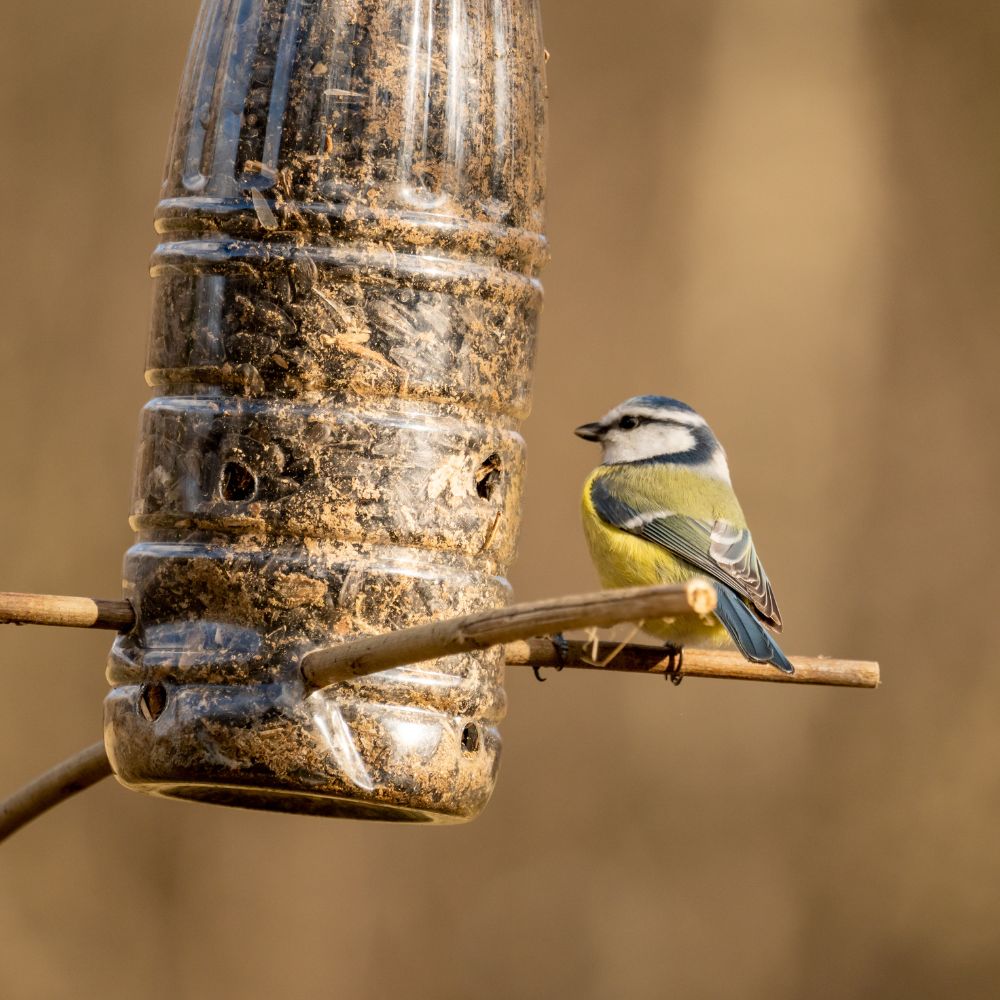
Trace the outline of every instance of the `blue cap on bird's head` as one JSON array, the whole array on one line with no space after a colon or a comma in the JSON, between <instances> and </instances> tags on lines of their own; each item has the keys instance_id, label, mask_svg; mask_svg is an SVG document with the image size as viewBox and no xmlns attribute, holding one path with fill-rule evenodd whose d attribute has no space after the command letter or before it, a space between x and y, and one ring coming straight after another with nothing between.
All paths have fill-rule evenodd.
<instances>
[{"instance_id":1,"label":"blue cap on bird's head","mask_svg":"<svg viewBox=\"0 0 1000 1000\"><path fill-rule=\"evenodd\" d=\"M602 443L604 464L654 463L671 463L697 468L705 474L728 481L729 473L724 451L705 420L689 405L673 398L659 395L643 395L630 398L613 409L599 421L579 426L575 432L582 439Z\"/></svg>"},{"instance_id":2,"label":"blue cap on bird's head","mask_svg":"<svg viewBox=\"0 0 1000 1000\"><path fill-rule=\"evenodd\" d=\"M695 410L687 404L674 398L654 394L633 397L620 405L619 409L623 407L644 407L656 410L667 411L677 411L696 414Z\"/></svg>"}]
</instances>

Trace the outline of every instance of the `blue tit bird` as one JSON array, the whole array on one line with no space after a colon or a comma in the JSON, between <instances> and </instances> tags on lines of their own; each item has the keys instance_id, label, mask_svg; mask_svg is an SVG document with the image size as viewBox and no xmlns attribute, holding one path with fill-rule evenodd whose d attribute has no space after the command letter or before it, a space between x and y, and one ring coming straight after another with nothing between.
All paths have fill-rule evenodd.
<instances>
[{"instance_id":1,"label":"blue tit bird","mask_svg":"<svg viewBox=\"0 0 1000 1000\"><path fill-rule=\"evenodd\" d=\"M718 606L710 620L683 617L643 623L644 630L666 641L673 670L684 645L735 645L748 661L771 664L789 675L795 669L765 629L781 632L782 622L772 589L756 551L742 510L733 490L725 451L703 418L688 405L671 398L653 395L634 397L616 407L598 422L583 425L574 432L583 439L601 443L604 459L586 481L582 502L583 525L592 557L604 587L614 588L685 582L696 576L707 576L717 584Z\"/></svg>"}]
</instances>

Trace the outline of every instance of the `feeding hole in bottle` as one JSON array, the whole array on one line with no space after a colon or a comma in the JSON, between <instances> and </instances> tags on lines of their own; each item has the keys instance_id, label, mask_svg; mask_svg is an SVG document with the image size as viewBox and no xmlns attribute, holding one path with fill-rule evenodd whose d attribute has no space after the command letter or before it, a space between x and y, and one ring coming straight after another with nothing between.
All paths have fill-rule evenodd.
<instances>
[{"instance_id":1,"label":"feeding hole in bottle","mask_svg":"<svg viewBox=\"0 0 1000 1000\"><path fill-rule=\"evenodd\" d=\"M221 493L223 498L228 501L237 502L250 500L254 497L257 487L256 478L246 467L237 462L227 462L223 467L221 479Z\"/></svg>"},{"instance_id":2,"label":"feeding hole in bottle","mask_svg":"<svg viewBox=\"0 0 1000 1000\"><path fill-rule=\"evenodd\" d=\"M148 722L155 722L165 710L167 699L167 693L165 688L161 683L143 684L139 694L139 709L141 714Z\"/></svg>"},{"instance_id":3,"label":"feeding hole in bottle","mask_svg":"<svg viewBox=\"0 0 1000 1000\"><path fill-rule=\"evenodd\" d=\"M500 481L502 470L501 460L498 454L494 453L487 458L479 467L476 474L476 490L479 497L484 500L492 499L494 492Z\"/></svg>"},{"instance_id":4,"label":"feeding hole in bottle","mask_svg":"<svg viewBox=\"0 0 1000 1000\"><path fill-rule=\"evenodd\" d=\"M461 741L462 749L467 753L474 753L479 749L480 743L480 734L478 726L474 723L470 722L463 729Z\"/></svg>"}]
</instances>

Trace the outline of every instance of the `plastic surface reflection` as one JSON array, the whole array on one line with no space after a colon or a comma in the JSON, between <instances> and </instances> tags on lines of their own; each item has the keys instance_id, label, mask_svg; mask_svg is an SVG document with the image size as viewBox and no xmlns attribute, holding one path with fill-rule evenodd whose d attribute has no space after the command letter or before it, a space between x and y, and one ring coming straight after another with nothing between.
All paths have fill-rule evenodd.
<instances>
[{"instance_id":1,"label":"plastic surface reflection","mask_svg":"<svg viewBox=\"0 0 1000 1000\"><path fill-rule=\"evenodd\" d=\"M490 797L499 761L498 725L505 711L500 650L448 658L308 692L296 667L304 651L334 641L498 606L509 598L503 575L513 555L522 490L523 444L517 430L528 408L543 259L544 77L538 8L534 0L208 0L202 8L184 80L156 227L164 239L154 257L155 300L146 379L159 393L143 412L131 523L138 537L125 562L126 595L138 609L140 626L116 642L110 659L105 739L120 781L142 790L228 804L366 818L453 821L473 817Z\"/></svg>"}]
</instances>

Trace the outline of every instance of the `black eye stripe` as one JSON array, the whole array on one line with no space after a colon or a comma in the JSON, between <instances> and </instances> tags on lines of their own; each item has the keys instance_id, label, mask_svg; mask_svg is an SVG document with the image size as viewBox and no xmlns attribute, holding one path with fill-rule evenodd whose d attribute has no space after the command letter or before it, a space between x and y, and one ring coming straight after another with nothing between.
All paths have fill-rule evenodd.
<instances>
[{"instance_id":1,"label":"black eye stripe","mask_svg":"<svg viewBox=\"0 0 1000 1000\"><path fill-rule=\"evenodd\" d=\"M633 429L644 424L655 423L677 427L687 427L690 426L668 417L654 417L643 415L626 414L617 420L617 427L627 430Z\"/></svg>"}]
</instances>

